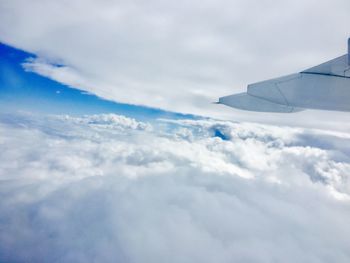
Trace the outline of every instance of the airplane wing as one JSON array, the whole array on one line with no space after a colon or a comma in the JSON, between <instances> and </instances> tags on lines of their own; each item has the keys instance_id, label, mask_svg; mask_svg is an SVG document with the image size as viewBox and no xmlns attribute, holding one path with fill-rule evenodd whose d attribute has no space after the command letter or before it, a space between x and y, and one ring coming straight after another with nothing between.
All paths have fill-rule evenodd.
<instances>
[{"instance_id":1,"label":"airplane wing","mask_svg":"<svg viewBox=\"0 0 350 263\"><path fill-rule=\"evenodd\" d=\"M343 111L350 111L350 37L348 43L348 54L339 57L319 65L295 74L256 83L248 85L247 92L227 96L219 98L219 103L235 108L252 111L288 113L300 111L304 109L313 109Z\"/></svg>"},{"instance_id":2,"label":"airplane wing","mask_svg":"<svg viewBox=\"0 0 350 263\"><path fill-rule=\"evenodd\" d=\"M301 111L302 109L297 108L290 106L286 103L279 103L275 102L270 99L263 98L249 94L248 92L231 95L219 98L219 104L223 104L232 107L244 110L252 111L265 112L289 113L294 112Z\"/></svg>"},{"instance_id":3,"label":"airplane wing","mask_svg":"<svg viewBox=\"0 0 350 263\"><path fill-rule=\"evenodd\" d=\"M303 71L300 73L318 74L322 74L335 76L344 77L350 77L350 66L348 63L348 54L344 55L319 65Z\"/></svg>"}]
</instances>

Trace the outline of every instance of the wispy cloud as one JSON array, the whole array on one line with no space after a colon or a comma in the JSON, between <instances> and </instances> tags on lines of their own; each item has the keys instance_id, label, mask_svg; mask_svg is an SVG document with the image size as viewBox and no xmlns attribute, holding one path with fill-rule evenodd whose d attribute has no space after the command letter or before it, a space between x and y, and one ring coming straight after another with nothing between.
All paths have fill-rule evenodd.
<instances>
[{"instance_id":1,"label":"wispy cloud","mask_svg":"<svg viewBox=\"0 0 350 263\"><path fill-rule=\"evenodd\" d=\"M72 86L91 92L101 97L120 102L143 105L180 112L220 117L269 121L264 115L252 115L210 104L221 96L244 90L249 83L301 70L344 53L346 49L345 42L349 34L348 28L344 27L348 22L349 0L338 0L330 4L323 1L250 1L241 0L231 1L179 1L172 3L155 0L150 2L100 1L49 2L42 0L29 3L15 0L0 2L0 40L4 42L37 54L44 60L26 64L31 70ZM304 112L294 118L285 116L273 115L275 120L291 122L306 119L302 124L308 124L313 120L315 113ZM350 123L347 115L341 117L326 113L325 119L343 119L339 122ZM67 67L55 67L51 62L63 64Z\"/></svg>"}]
</instances>

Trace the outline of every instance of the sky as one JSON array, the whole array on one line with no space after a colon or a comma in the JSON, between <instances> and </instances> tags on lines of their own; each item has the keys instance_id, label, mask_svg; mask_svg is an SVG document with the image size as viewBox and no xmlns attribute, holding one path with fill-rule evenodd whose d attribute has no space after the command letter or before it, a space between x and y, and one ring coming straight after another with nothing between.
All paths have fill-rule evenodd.
<instances>
[{"instance_id":1,"label":"sky","mask_svg":"<svg viewBox=\"0 0 350 263\"><path fill-rule=\"evenodd\" d=\"M141 119L145 119L165 117L175 118L188 117L193 117L189 114L182 114L165 111L160 109L121 103L105 100L85 91L70 87L66 85L27 70L25 64L36 58L36 55L13 48L4 44L0 44L0 52L1 56L0 61L0 108L2 112L11 113L9 112L27 111L48 114L70 114L74 115L81 114L89 114L111 112L132 116Z\"/></svg>"},{"instance_id":2,"label":"sky","mask_svg":"<svg viewBox=\"0 0 350 263\"><path fill-rule=\"evenodd\" d=\"M183 1L88 1L1 0L0 8L0 262L260 262L350 262L350 231L348 220L350 212L350 114L345 112L307 111L290 114L271 114L241 111L212 103L222 96L245 91L247 84L303 70L346 53L350 4L348 0L316 1L191 0Z\"/></svg>"},{"instance_id":3,"label":"sky","mask_svg":"<svg viewBox=\"0 0 350 263\"><path fill-rule=\"evenodd\" d=\"M350 119L347 113L308 111L290 115L249 113L213 104L219 97L246 90L247 84L301 71L346 53L349 29L346 25L350 23L348 13L350 2L346 0L326 1L311 0L283 1L257 0L181 1L173 3L156 0L150 2L136 1L53 1L37 0L33 1L5 0L0 2L0 42L36 54L38 58L27 63L26 69L109 100L136 105L141 105L165 110L239 121L255 121L265 123L319 127L345 129L349 130Z\"/></svg>"}]
</instances>

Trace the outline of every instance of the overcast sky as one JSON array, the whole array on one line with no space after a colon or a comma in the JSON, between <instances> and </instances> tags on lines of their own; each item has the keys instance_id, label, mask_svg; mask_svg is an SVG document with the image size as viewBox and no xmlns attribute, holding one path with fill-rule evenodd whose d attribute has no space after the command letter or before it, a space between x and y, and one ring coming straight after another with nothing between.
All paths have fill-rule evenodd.
<instances>
[{"instance_id":1,"label":"overcast sky","mask_svg":"<svg viewBox=\"0 0 350 263\"><path fill-rule=\"evenodd\" d=\"M343 113L321 113L310 111L290 116L275 114L254 114L209 104L222 96L245 90L247 84L299 71L346 53L346 42L350 34L349 28L350 20L350 2L346 0L324 1L315 0L303 1L234 0L197 1L193 0L167 1L56 1L36 0L32 1L4 0L0 2L0 41L39 55L40 59L30 62L26 68L78 88L89 91L101 97L117 101L160 108L173 111L240 120L250 120L293 123L307 125L316 118L338 120L344 123L350 123L350 117ZM60 63L67 67L56 67Z\"/></svg>"}]
</instances>

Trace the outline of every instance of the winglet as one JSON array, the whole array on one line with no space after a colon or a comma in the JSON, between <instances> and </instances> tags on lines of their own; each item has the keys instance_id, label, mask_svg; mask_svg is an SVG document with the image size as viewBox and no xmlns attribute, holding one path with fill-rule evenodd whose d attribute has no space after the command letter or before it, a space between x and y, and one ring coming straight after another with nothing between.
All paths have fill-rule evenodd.
<instances>
[{"instance_id":1,"label":"winglet","mask_svg":"<svg viewBox=\"0 0 350 263\"><path fill-rule=\"evenodd\" d=\"M349 36L348 43L348 64L350 67L350 38Z\"/></svg>"}]
</instances>

